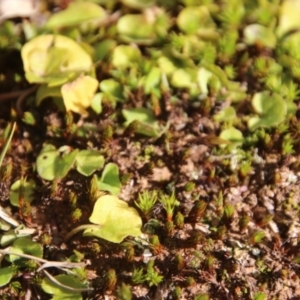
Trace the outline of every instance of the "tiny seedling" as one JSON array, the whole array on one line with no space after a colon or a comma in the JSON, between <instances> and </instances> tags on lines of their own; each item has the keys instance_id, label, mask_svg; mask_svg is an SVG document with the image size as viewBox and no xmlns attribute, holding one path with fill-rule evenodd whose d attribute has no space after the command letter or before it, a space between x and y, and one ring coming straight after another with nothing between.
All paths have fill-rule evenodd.
<instances>
[{"instance_id":1,"label":"tiny seedling","mask_svg":"<svg viewBox=\"0 0 300 300\"><path fill-rule=\"evenodd\" d=\"M131 278L133 283L136 284L140 284L144 283L145 279L144 271L143 268L139 268L139 269L134 268L133 273L132 271L132 276Z\"/></svg>"},{"instance_id":2,"label":"tiny seedling","mask_svg":"<svg viewBox=\"0 0 300 300\"><path fill-rule=\"evenodd\" d=\"M11 143L12 138L16 128L16 123L12 123L14 124L8 124L8 125L5 130L7 136L3 137L5 138L5 142L2 150L0 154L0 169L2 166L2 164L5 156L8 150Z\"/></svg>"},{"instance_id":3,"label":"tiny seedling","mask_svg":"<svg viewBox=\"0 0 300 300\"><path fill-rule=\"evenodd\" d=\"M181 212L177 212L175 216L175 218L174 222L176 226L180 229L182 229L184 227L184 223L185 219L184 216Z\"/></svg>"},{"instance_id":4,"label":"tiny seedling","mask_svg":"<svg viewBox=\"0 0 300 300\"><path fill-rule=\"evenodd\" d=\"M158 273L154 268L154 260L150 260L147 266L147 272L145 275L145 280L149 285L150 287L154 285L154 286L158 286L162 281L165 278L161 275L159 275L159 271Z\"/></svg>"},{"instance_id":5,"label":"tiny seedling","mask_svg":"<svg viewBox=\"0 0 300 300\"><path fill-rule=\"evenodd\" d=\"M111 291L112 290L113 290L117 282L117 279L116 270L111 268L111 269L108 270L105 276L105 287L106 289Z\"/></svg>"},{"instance_id":6,"label":"tiny seedling","mask_svg":"<svg viewBox=\"0 0 300 300\"><path fill-rule=\"evenodd\" d=\"M149 243L150 247L153 251L155 255L159 254L162 250L163 247L162 246L159 240L159 237L156 235L151 235L149 239Z\"/></svg>"},{"instance_id":7,"label":"tiny seedling","mask_svg":"<svg viewBox=\"0 0 300 300\"><path fill-rule=\"evenodd\" d=\"M167 220L170 221L171 221L173 216L175 207L179 205L180 204L178 200L177 200L175 196L175 192L173 191L174 192L170 195L166 195L166 194L161 195L159 200L163 206L166 211L167 215Z\"/></svg>"},{"instance_id":8,"label":"tiny seedling","mask_svg":"<svg viewBox=\"0 0 300 300\"><path fill-rule=\"evenodd\" d=\"M256 244L261 243L261 242L265 236L265 233L262 231L257 231L253 233L250 238L249 241L252 245Z\"/></svg>"},{"instance_id":9,"label":"tiny seedling","mask_svg":"<svg viewBox=\"0 0 300 300\"><path fill-rule=\"evenodd\" d=\"M148 283L150 287L154 285L155 286L159 285L163 279L163 276L159 275L159 274L154 268L154 260L150 260L148 264L147 263L147 267L146 271L142 268L138 269L134 269L132 275L132 280L134 284L141 284L145 282L147 282Z\"/></svg>"},{"instance_id":10,"label":"tiny seedling","mask_svg":"<svg viewBox=\"0 0 300 300\"><path fill-rule=\"evenodd\" d=\"M201 200L196 200L191 210L188 215L187 220L192 223L195 223L199 221L203 216L208 204L207 201Z\"/></svg>"},{"instance_id":11,"label":"tiny seedling","mask_svg":"<svg viewBox=\"0 0 300 300\"><path fill-rule=\"evenodd\" d=\"M132 298L132 294L130 288L131 287L125 284L123 282L122 285L118 287L117 292L117 299L120 300L131 300Z\"/></svg>"},{"instance_id":12,"label":"tiny seedling","mask_svg":"<svg viewBox=\"0 0 300 300\"><path fill-rule=\"evenodd\" d=\"M158 197L157 191L150 191L146 190L138 194L139 201L135 201L136 206L142 211L146 218L148 218L150 213L152 210L154 206L157 201L157 195Z\"/></svg>"}]
</instances>

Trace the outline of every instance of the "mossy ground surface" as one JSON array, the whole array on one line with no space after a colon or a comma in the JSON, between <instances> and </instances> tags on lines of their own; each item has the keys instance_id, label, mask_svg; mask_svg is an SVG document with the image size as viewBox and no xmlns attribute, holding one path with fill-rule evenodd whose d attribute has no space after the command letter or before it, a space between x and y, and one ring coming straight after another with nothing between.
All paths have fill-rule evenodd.
<instances>
[{"instance_id":1,"label":"mossy ground surface","mask_svg":"<svg viewBox=\"0 0 300 300\"><path fill-rule=\"evenodd\" d=\"M235 67L234 80L248 89L243 100L231 104L231 94L211 86L205 98L200 100L191 95L192 88L176 87L162 92L156 102L141 86L127 92L125 101L116 102L115 106L108 101L102 102L102 112L98 114L90 109L88 117L83 118L76 114L66 112L55 105L53 99L47 98L38 107L34 105L35 93L28 96L17 113L31 112L35 117L35 125L27 125L16 113L16 98L0 102L0 125L2 133L9 122L16 120L17 126L10 148L5 157L1 172L0 193L1 206L7 209L13 217L27 227L36 229L36 234L31 238L44 246L44 259L55 261L64 261L73 255L75 250L83 254L82 261L87 262L85 278L94 290L82 293L83 299L300 299L300 260L299 251L300 229L300 188L299 184L300 166L300 120L298 94L293 100L293 113L286 116L284 122L266 128L257 133L250 130L246 121L256 112L251 105L252 96L259 91L266 90L279 94L274 87L261 79L265 75L252 68L258 57L272 59L278 55L273 47L258 42L247 46L228 57L229 62L220 54L215 63L223 70L228 62ZM112 162L118 166L122 185L119 197L138 210L143 220L142 230L148 243L143 244L129 237L120 245L96 238L84 237L80 232L65 242L66 235L77 226L88 223L93 207L90 187L91 177L84 177L73 169L61 180L47 181L39 178L34 164L45 142L59 147L67 145L75 149L95 149L100 151L107 163ZM43 273L35 274L36 269L23 268L13 277L11 285L0 288L0 299L19 299L30 291L31 299L52 299L39 287ZM125 128L122 110L141 107L151 108L159 124L168 128L161 136L153 138L137 133L134 126ZM1 72L7 82L0 85L2 93L21 90L29 85L22 79L16 83L9 74L22 74L22 63L17 50L4 49L0 57ZM179 203L175 207L172 217L168 216L161 202L157 201L150 213L146 215L136 206L140 193L153 190L165 195L172 195L173 190ZM9 201L10 186L22 176L36 181L34 200L30 205L20 202L20 208L13 207ZM234 140L226 143L220 134L223 130L232 127L232 123L217 122L214 116L228 106L234 107L236 118L233 123L246 138L235 147L231 146ZM150 277L142 283L133 282L133 273L138 269L148 270L143 253L148 248L154 263L153 269L163 278L157 285ZM111 77L109 61L97 64L96 72L98 81ZM177 16L184 6L180 3L169 13ZM242 42L242 30L247 24L241 23L237 30L240 35L238 41ZM142 53L149 57L147 46L139 45ZM77 204L69 202L72 193L77 195ZM20 289L12 289L12 282L20 282ZM57 269L49 269L52 275L61 274ZM299 79L291 75L293 84L298 85ZM126 286L131 292L132 298L126 296ZM223 21L216 19L214 23L220 27ZM178 28L173 24L172 31L178 32ZM286 140L292 145L289 152ZM12 172L7 172L8 166L12 166ZM126 15L126 10L121 6L121 11ZM2 267L8 263L3 260Z\"/></svg>"}]
</instances>

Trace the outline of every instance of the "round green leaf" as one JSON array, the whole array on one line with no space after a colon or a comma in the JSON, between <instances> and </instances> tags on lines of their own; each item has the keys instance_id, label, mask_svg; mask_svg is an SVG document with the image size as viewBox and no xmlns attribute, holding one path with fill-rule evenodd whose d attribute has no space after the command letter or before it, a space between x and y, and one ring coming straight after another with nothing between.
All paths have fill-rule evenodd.
<instances>
[{"instance_id":1,"label":"round green leaf","mask_svg":"<svg viewBox=\"0 0 300 300\"><path fill-rule=\"evenodd\" d=\"M153 41L156 37L154 33L154 24L152 20L147 21L147 17L141 14L140 15L136 14L128 14L123 16L118 20L117 26L117 30L121 37L126 40L129 41L137 41L135 42L148 40L149 42Z\"/></svg>"},{"instance_id":2,"label":"round green leaf","mask_svg":"<svg viewBox=\"0 0 300 300\"><path fill-rule=\"evenodd\" d=\"M229 106L221 111L215 115L214 116L214 120L216 120L218 122L227 122L232 121L232 122L237 118L235 109L231 106Z\"/></svg>"},{"instance_id":3,"label":"round green leaf","mask_svg":"<svg viewBox=\"0 0 300 300\"><path fill-rule=\"evenodd\" d=\"M10 188L10 196L9 194L10 201L13 206L19 206L19 200L21 196L24 201L31 203L32 202L34 198L34 193L33 195L36 186L35 182L32 180L27 181L24 179L20 179L13 183L11 187Z\"/></svg>"},{"instance_id":4,"label":"round green leaf","mask_svg":"<svg viewBox=\"0 0 300 300\"><path fill-rule=\"evenodd\" d=\"M243 135L241 131L233 127L226 129L222 131L219 137L224 140L227 141L229 141L236 145L242 144L243 140L244 140Z\"/></svg>"},{"instance_id":5,"label":"round green leaf","mask_svg":"<svg viewBox=\"0 0 300 300\"><path fill-rule=\"evenodd\" d=\"M133 208L128 206L126 202L121 200L114 196L108 195L99 198L96 202L94 206L93 212L90 218L90 222L96 224L101 225L101 229L95 229L93 228L84 230L84 236L94 236L102 238L115 243L120 243L125 237L129 236L141 236L141 231L142 221L137 211Z\"/></svg>"},{"instance_id":6,"label":"round green leaf","mask_svg":"<svg viewBox=\"0 0 300 300\"><path fill-rule=\"evenodd\" d=\"M258 116L251 117L248 122L248 128L252 131L259 127L270 127L275 126L282 122L285 118L287 113L287 105L280 95L275 93L271 95L269 91L264 91L255 94L252 99L252 105L255 111L257 112Z\"/></svg>"},{"instance_id":7,"label":"round green leaf","mask_svg":"<svg viewBox=\"0 0 300 300\"><path fill-rule=\"evenodd\" d=\"M177 24L180 29L181 30L186 33L189 34L197 33L201 28L208 29L212 28L213 29L215 28L215 24L211 18L209 11L207 7L203 5L204 6L192 7L187 7L181 10L181 11L177 18Z\"/></svg>"},{"instance_id":8,"label":"round green leaf","mask_svg":"<svg viewBox=\"0 0 300 300\"><path fill-rule=\"evenodd\" d=\"M25 74L28 81L32 83L46 83L52 85L50 86L60 85L66 82L84 72L90 72L92 65L92 59L76 42L65 36L48 34L46 35L41 35L31 40L24 45L21 51L21 54L24 66Z\"/></svg>"},{"instance_id":9,"label":"round green leaf","mask_svg":"<svg viewBox=\"0 0 300 300\"><path fill-rule=\"evenodd\" d=\"M66 176L70 169L73 165L78 151L77 149L69 153L64 154L63 148L60 148L61 151L57 150L53 145L46 145L42 150L37 158L36 164L37 166L37 171L40 177L46 180L60 179Z\"/></svg>"},{"instance_id":10,"label":"round green leaf","mask_svg":"<svg viewBox=\"0 0 300 300\"><path fill-rule=\"evenodd\" d=\"M104 163L104 156L100 155L98 151L94 150L81 150L83 151L79 151L76 157L76 168L78 172L85 176L89 176L98 169L102 168Z\"/></svg>"}]
</instances>

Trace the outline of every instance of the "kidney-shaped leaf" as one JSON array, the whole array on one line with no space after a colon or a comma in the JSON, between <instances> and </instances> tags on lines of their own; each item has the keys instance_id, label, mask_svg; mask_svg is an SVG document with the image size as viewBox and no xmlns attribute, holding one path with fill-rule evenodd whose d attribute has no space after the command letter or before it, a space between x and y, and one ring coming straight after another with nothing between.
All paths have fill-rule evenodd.
<instances>
[{"instance_id":1,"label":"kidney-shaped leaf","mask_svg":"<svg viewBox=\"0 0 300 300\"><path fill-rule=\"evenodd\" d=\"M211 28L215 28L215 24L211 18L210 13L207 7L203 5L204 6L191 7L187 7L181 10L181 11L177 18L177 24L180 30L181 30L186 33L190 34L195 33L201 29L202 28L208 29Z\"/></svg>"},{"instance_id":2,"label":"kidney-shaped leaf","mask_svg":"<svg viewBox=\"0 0 300 300\"><path fill-rule=\"evenodd\" d=\"M287 105L286 103L279 94L270 94L269 91L264 91L255 94L252 99L252 105L256 112L257 112L258 116L254 116L249 119L248 124L248 128L252 131L259 127L266 127L266 128L278 125L280 123L285 119L287 112Z\"/></svg>"},{"instance_id":3,"label":"kidney-shaped leaf","mask_svg":"<svg viewBox=\"0 0 300 300\"><path fill-rule=\"evenodd\" d=\"M129 14L122 16L118 21L117 26L117 30L121 37L126 40L129 41L137 41L135 42L143 41L147 41L152 42L155 38L154 28L154 24L152 20L148 21L146 17L141 14L140 15L136 14Z\"/></svg>"},{"instance_id":4,"label":"kidney-shaped leaf","mask_svg":"<svg viewBox=\"0 0 300 300\"><path fill-rule=\"evenodd\" d=\"M78 172L85 176L89 176L95 171L98 169L102 168L104 163L104 156L100 155L98 151L94 150L82 150L81 152L80 150L76 157L76 168Z\"/></svg>"},{"instance_id":5,"label":"kidney-shaped leaf","mask_svg":"<svg viewBox=\"0 0 300 300\"><path fill-rule=\"evenodd\" d=\"M71 82L67 83L62 86L61 91L66 109L68 111L72 111L76 113L83 115L81 116L85 116L88 114L86 110L91 104L94 96L98 87L98 81L90 76L80 76L75 80Z\"/></svg>"},{"instance_id":6,"label":"kidney-shaped leaf","mask_svg":"<svg viewBox=\"0 0 300 300\"><path fill-rule=\"evenodd\" d=\"M237 129L233 127L231 127L226 129L221 132L219 137L224 140L227 141L229 141L236 146L240 144L242 144L244 138L242 132ZM223 146L227 146L226 145L225 143L221 145L223 145Z\"/></svg>"},{"instance_id":7,"label":"kidney-shaped leaf","mask_svg":"<svg viewBox=\"0 0 300 300\"><path fill-rule=\"evenodd\" d=\"M66 176L68 172L73 165L78 151L77 149L69 153L65 153L65 149L61 148L58 150L52 145L46 145L42 150L37 158L36 164L37 166L37 171L40 177L46 180L60 179Z\"/></svg>"},{"instance_id":8,"label":"kidney-shaped leaf","mask_svg":"<svg viewBox=\"0 0 300 300\"><path fill-rule=\"evenodd\" d=\"M21 54L24 66L25 74L28 81L32 83L46 83L52 85L50 86L60 85L66 82L82 73L91 71L92 65L92 60L89 54L73 40L65 36L48 34L46 35L41 35L31 40L24 45L21 51Z\"/></svg>"},{"instance_id":9,"label":"kidney-shaped leaf","mask_svg":"<svg viewBox=\"0 0 300 300\"><path fill-rule=\"evenodd\" d=\"M120 243L125 237L130 236L141 236L141 231L142 221L137 211L133 208L128 206L128 205L125 201L121 200L114 196L106 195L99 198L96 202L94 206L93 212L90 218L90 222L100 225L102 228L98 229L91 228L84 231L84 236L94 236L102 238L115 243Z\"/></svg>"},{"instance_id":10,"label":"kidney-shaped leaf","mask_svg":"<svg viewBox=\"0 0 300 300\"><path fill-rule=\"evenodd\" d=\"M79 2L71 2L68 7L64 10L52 15L49 19L46 25L47 28L51 29L59 27L73 26L89 20L98 19L102 18L106 16L105 10L97 4L91 2L85 1L81 1Z\"/></svg>"}]
</instances>

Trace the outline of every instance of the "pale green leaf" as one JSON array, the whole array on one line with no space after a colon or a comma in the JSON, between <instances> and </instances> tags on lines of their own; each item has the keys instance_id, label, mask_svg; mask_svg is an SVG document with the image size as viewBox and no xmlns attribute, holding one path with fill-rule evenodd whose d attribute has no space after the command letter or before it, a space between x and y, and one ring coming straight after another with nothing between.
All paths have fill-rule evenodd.
<instances>
[{"instance_id":1,"label":"pale green leaf","mask_svg":"<svg viewBox=\"0 0 300 300\"><path fill-rule=\"evenodd\" d=\"M119 19L117 23L117 30L120 36L127 41L137 41L135 42L143 41L141 42L147 41L151 42L157 37L154 33L154 24L152 20L147 20L147 16L140 14L126 14Z\"/></svg>"},{"instance_id":2,"label":"pale green leaf","mask_svg":"<svg viewBox=\"0 0 300 300\"><path fill-rule=\"evenodd\" d=\"M92 60L85 50L73 40L65 36L59 35L45 34L47 35L41 35L31 40L24 45L21 52L25 73L27 80L32 83L46 83L52 85L60 85L79 75L85 72L90 72L92 68Z\"/></svg>"},{"instance_id":3,"label":"pale green leaf","mask_svg":"<svg viewBox=\"0 0 300 300\"><path fill-rule=\"evenodd\" d=\"M231 127L222 131L219 136L222 139L226 141L229 141L236 146L242 144L243 140L244 140L243 135L241 131L233 127ZM226 146L226 144L224 144L222 145Z\"/></svg>"},{"instance_id":4,"label":"pale green leaf","mask_svg":"<svg viewBox=\"0 0 300 300\"><path fill-rule=\"evenodd\" d=\"M130 236L141 236L141 231L142 221L137 211L133 208L128 206L126 202L121 200L114 196L107 195L99 198L96 202L94 206L93 212L90 218L90 222L100 225L102 227L99 229L95 229L93 228L84 230L84 236L96 236L107 240L116 243L120 243L125 237Z\"/></svg>"},{"instance_id":5,"label":"pale green leaf","mask_svg":"<svg viewBox=\"0 0 300 300\"><path fill-rule=\"evenodd\" d=\"M177 24L180 29L181 30L186 33L189 34L197 33L201 28L208 29L214 29L215 25L212 19L211 18L209 11L207 7L203 5L204 6L191 7L187 7L181 10L176 20Z\"/></svg>"},{"instance_id":6,"label":"pale green leaf","mask_svg":"<svg viewBox=\"0 0 300 300\"><path fill-rule=\"evenodd\" d=\"M102 168L104 163L104 158L98 151L94 150L81 150L83 151L79 151L76 157L76 168L78 172L85 176L89 176L98 169Z\"/></svg>"},{"instance_id":7,"label":"pale green leaf","mask_svg":"<svg viewBox=\"0 0 300 300\"><path fill-rule=\"evenodd\" d=\"M67 83L62 86L61 91L64 103L67 111L72 111L79 114L83 116L88 116L87 108L91 106L92 101L98 87L98 81L90 76L80 76L75 80L71 82Z\"/></svg>"},{"instance_id":8,"label":"pale green leaf","mask_svg":"<svg viewBox=\"0 0 300 300\"><path fill-rule=\"evenodd\" d=\"M61 179L66 176L69 171L73 165L78 151L77 149L69 153L65 153L60 149L62 151L57 150L53 145L46 145L42 150L37 158L36 164L38 173L43 179L48 180Z\"/></svg>"},{"instance_id":9,"label":"pale green leaf","mask_svg":"<svg viewBox=\"0 0 300 300\"><path fill-rule=\"evenodd\" d=\"M284 121L287 113L287 105L285 100L278 94L272 94L268 91L264 91L255 94L252 99L252 105L255 111L259 115L251 117L248 121L248 128L252 131L259 127L272 127L277 125Z\"/></svg>"}]
</instances>

